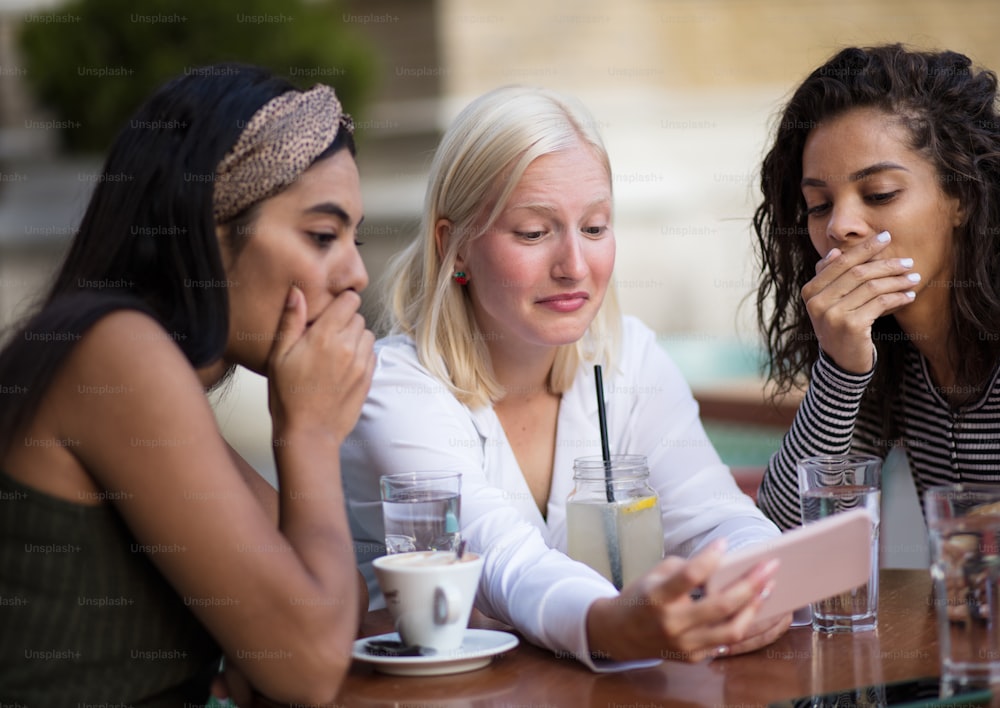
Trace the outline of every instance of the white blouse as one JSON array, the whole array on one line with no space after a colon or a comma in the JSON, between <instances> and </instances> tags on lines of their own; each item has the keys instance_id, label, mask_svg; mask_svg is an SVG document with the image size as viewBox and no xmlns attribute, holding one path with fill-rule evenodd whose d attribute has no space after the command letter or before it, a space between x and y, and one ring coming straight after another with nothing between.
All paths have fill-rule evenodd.
<instances>
[{"instance_id":1,"label":"white blouse","mask_svg":"<svg viewBox=\"0 0 1000 708\"><path fill-rule=\"evenodd\" d=\"M566 500L573 488L573 462L576 457L602 454L592 365L582 367L560 402L552 479L545 519L537 508L499 420L491 406L472 410L461 403L419 363L413 341L396 335L379 342L373 384L356 428L341 449L342 476L359 565L368 581L373 607L383 606L370 561L385 552L378 478L385 473L451 469L462 473L461 531L471 550L484 556L484 569L476 604L480 611L513 626L533 642L579 660L598 672L637 665L593 660L587 647L585 617L592 601L618 594L612 584L588 567L567 557ZM730 550L779 535L779 531L740 490L703 431L691 391L674 363L657 343L653 332L635 318L624 318L620 366L603 372L610 446L612 453L642 454L648 458L651 485L659 494L666 554L692 556L717 537L727 536Z\"/></svg>"}]
</instances>

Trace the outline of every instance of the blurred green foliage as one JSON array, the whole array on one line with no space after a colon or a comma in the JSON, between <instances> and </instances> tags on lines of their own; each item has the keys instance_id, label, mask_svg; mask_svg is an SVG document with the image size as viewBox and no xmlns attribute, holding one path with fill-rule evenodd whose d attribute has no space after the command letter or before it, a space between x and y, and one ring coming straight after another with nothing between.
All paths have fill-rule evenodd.
<instances>
[{"instance_id":1,"label":"blurred green foliage","mask_svg":"<svg viewBox=\"0 0 1000 708\"><path fill-rule=\"evenodd\" d=\"M334 0L142 0L73 0L49 12L27 17L18 38L27 69L26 79L37 98L63 121L72 121L76 128L60 131L66 150L104 152L120 127L153 90L168 78L220 61L237 61L265 66L302 87L325 83L334 86L346 109L358 118L375 74L375 53L368 43L343 23L341 5Z\"/></svg>"}]
</instances>

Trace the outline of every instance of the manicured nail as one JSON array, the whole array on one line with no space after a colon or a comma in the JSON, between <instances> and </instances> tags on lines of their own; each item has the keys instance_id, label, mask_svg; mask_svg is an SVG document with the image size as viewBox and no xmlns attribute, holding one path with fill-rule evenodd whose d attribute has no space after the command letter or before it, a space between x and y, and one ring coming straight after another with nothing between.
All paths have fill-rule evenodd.
<instances>
[{"instance_id":1,"label":"manicured nail","mask_svg":"<svg viewBox=\"0 0 1000 708\"><path fill-rule=\"evenodd\" d=\"M898 260L902 267L908 268L913 266L914 262L912 258L902 258Z\"/></svg>"},{"instance_id":2,"label":"manicured nail","mask_svg":"<svg viewBox=\"0 0 1000 708\"><path fill-rule=\"evenodd\" d=\"M298 301L298 289L294 287L290 289L288 297L286 301L286 309L294 309Z\"/></svg>"},{"instance_id":3,"label":"manicured nail","mask_svg":"<svg viewBox=\"0 0 1000 708\"><path fill-rule=\"evenodd\" d=\"M922 276L918 273L915 272L907 274L906 278L910 281L914 283L920 282Z\"/></svg>"},{"instance_id":4,"label":"manicured nail","mask_svg":"<svg viewBox=\"0 0 1000 708\"><path fill-rule=\"evenodd\" d=\"M914 291L908 291L904 294L906 294L908 298L912 300L915 298L916 294Z\"/></svg>"},{"instance_id":5,"label":"manicured nail","mask_svg":"<svg viewBox=\"0 0 1000 708\"><path fill-rule=\"evenodd\" d=\"M881 243L887 243L891 239L890 235L888 231L882 231L876 236L876 240Z\"/></svg>"},{"instance_id":6,"label":"manicured nail","mask_svg":"<svg viewBox=\"0 0 1000 708\"><path fill-rule=\"evenodd\" d=\"M773 558L757 567L753 571L751 575L748 579L752 579L754 581L761 581L770 582L777 570L780 564L779 560Z\"/></svg>"},{"instance_id":7,"label":"manicured nail","mask_svg":"<svg viewBox=\"0 0 1000 708\"><path fill-rule=\"evenodd\" d=\"M776 571L780 564L780 559L772 558L762 567L761 571L761 575L766 577L772 575Z\"/></svg>"}]
</instances>

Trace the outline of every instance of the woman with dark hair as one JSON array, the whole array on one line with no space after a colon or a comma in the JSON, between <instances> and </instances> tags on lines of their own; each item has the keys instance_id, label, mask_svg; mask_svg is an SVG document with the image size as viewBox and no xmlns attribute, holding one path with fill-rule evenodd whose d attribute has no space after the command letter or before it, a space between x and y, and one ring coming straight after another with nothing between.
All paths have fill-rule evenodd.
<instances>
[{"instance_id":1,"label":"woman with dark hair","mask_svg":"<svg viewBox=\"0 0 1000 708\"><path fill-rule=\"evenodd\" d=\"M1000 383L997 370L1000 350L1000 122L996 107L997 81L994 72L972 68L969 58L955 52L919 52L894 45L844 49L815 71L797 89L781 115L773 145L762 165L763 200L754 217L762 276L757 295L758 322L769 348L770 374L783 391L808 379L808 390L789 433L770 462L759 493L759 505L781 527L800 524L795 463L806 455L855 451L886 456L894 446L904 451L918 493L930 485L960 481L993 483L1000 479Z\"/></svg>"},{"instance_id":2,"label":"woman with dark hair","mask_svg":"<svg viewBox=\"0 0 1000 708\"><path fill-rule=\"evenodd\" d=\"M11 336L0 354L0 690L6 702L33 705L105 704L155 706L205 703L221 656L257 690L279 701L314 703L332 700L347 669L361 600L342 500L338 448L355 423L371 380L373 338L357 310L367 278L354 238L363 213L350 121L329 86L302 91L258 68L219 64L166 83L136 114L116 139L64 264L37 314ZM267 377L280 496L224 442L204 394L238 364Z\"/></svg>"}]
</instances>

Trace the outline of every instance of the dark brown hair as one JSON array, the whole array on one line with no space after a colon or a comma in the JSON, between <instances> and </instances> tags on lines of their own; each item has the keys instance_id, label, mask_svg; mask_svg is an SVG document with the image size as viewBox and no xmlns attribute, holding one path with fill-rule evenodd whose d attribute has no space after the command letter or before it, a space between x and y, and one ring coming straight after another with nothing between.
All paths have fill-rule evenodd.
<instances>
[{"instance_id":1,"label":"dark brown hair","mask_svg":"<svg viewBox=\"0 0 1000 708\"><path fill-rule=\"evenodd\" d=\"M753 218L761 274L756 299L758 325L768 348L768 373L782 392L802 383L820 352L800 290L814 275L819 256L808 238L806 207L801 191L803 149L808 136L818 123L858 107L874 108L899 118L909 131L911 148L922 154L935 166L945 194L958 198L965 211L965 223L956 231L954 280L975 283L979 287L951 288L951 335L963 354L956 364L957 380L973 399L991 373L1000 350L997 342L981 333L1000 333L1000 120L996 108L997 79L992 71L974 69L969 58L956 52L919 52L897 44L865 48L845 48L817 69L798 87L780 115L772 146L761 166L762 201ZM880 362L867 394L888 427L893 396L877 394L892 391L901 368L905 337L891 315L878 319L872 331Z\"/></svg>"},{"instance_id":2,"label":"dark brown hair","mask_svg":"<svg viewBox=\"0 0 1000 708\"><path fill-rule=\"evenodd\" d=\"M22 324L15 325L0 352L0 458L9 447L19 427L30 422L59 367L89 328L102 316L119 308L139 309L157 320L196 368L221 358L229 327L226 279L212 213L213 181L219 161L238 138L246 123L264 103L296 87L263 68L237 64L221 64L194 69L162 86L140 107L113 143L98 182L66 256L38 311ZM252 205L229 224L231 245L237 252L246 239L235 238L233 224L246 230L256 213ZM354 155L353 137L346 131L338 131L338 137L317 160L346 147Z\"/></svg>"}]
</instances>

